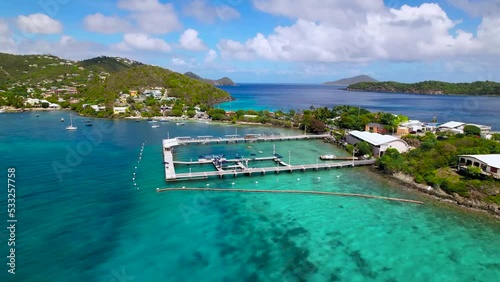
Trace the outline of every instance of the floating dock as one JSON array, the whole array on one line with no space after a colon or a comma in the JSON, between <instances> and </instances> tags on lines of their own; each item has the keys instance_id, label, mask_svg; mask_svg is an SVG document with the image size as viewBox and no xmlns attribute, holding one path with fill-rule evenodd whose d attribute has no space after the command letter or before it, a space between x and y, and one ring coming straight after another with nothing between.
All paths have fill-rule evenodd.
<instances>
[{"instance_id":1,"label":"floating dock","mask_svg":"<svg viewBox=\"0 0 500 282\"><path fill-rule=\"evenodd\" d=\"M371 165L375 163L375 160L355 160L332 163L292 165L286 163L280 158L276 156L270 157L260 157L252 158L232 159L228 160L224 159L216 160L215 156L212 160L203 159L188 162L174 161L172 152L174 147L181 145L216 143L231 143L244 142L267 141L283 141L296 140L319 139L332 139L332 136L327 134L323 135L299 135L293 136L273 135L269 136L253 135L249 138L247 137L241 138L235 135L230 137L222 138L201 138L179 137L172 139L163 139L163 150L166 181L176 181L202 179L213 177L223 178L225 176L231 176L235 177L245 175L249 176L254 175L264 175L268 173L292 172L297 171L316 170ZM211 162L215 167L216 171L176 173L175 168L175 164L195 165L198 164L210 164ZM265 160L273 160L277 164L276 166L259 168L248 168L248 161L263 161ZM218 161L233 162L235 164L228 169L224 170Z\"/></svg>"}]
</instances>

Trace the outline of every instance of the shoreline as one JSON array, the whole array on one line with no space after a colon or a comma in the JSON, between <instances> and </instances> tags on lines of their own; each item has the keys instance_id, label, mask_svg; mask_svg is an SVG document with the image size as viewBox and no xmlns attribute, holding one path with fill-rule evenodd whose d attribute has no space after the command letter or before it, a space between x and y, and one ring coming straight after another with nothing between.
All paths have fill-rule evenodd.
<instances>
[{"instance_id":1,"label":"shoreline","mask_svg":"<svg viewBox=\"0 0 500 282\"><path fill-rule=\"evenodd\" d=\"M369 171L390 182L404 188L409 191L416 193L421 196L437 201L441 204L454 207L466 212L480 213L500 221L500 206L493 203L489 203L461 197L448 194L440 189L436 189L434 188L428 189L426 185L416 183L411 176L400 173L394 174L387 174L380 171L374 166L366 167Z\"/></svg>"},{"instance_id":2,"label":"shoreline","mask_svg":"<svg viewBox=\"0 0 500 282\"><path fill-rule=\"evenodd\" d=\"M437 96L456 96L477 97L496 97L500 98L500 95L480 95L464 94L460 94L448 93L450 94L445 93L437 94L428 93L408 92L389 91L385 90L386 91L378 90L367 90L359 89L339 88L342 90L351 92L354 91L360 92L377 93L398 94L420 95Z\"/></svg>"},{"instance_id":3,"label":"shoreline","mask_svg":"<svg viewBox=\"0 0 500 282\"><path fill-rule=\"evenodd\" d=\"M500 205L495 204L463 197L456 195L450 195L440 189L430 188L426 185L416 183L411 176L400 173L394 174L387 174L376 169L375 165L366 168L371 172L392 183L417 193L422 196L436 200L443 204L451 205L466 211L481 212L489 215L498 220L500 220ZM220 125L245 126L258 126L271 127L279 129L284 129L299 130L293 127L289 128L275 126L271 124L267 124L247 122L236 122L236 123L220 121L213 121L209 119L181 118L182 117L163 117L152 117L153 120L159 120L163 118L166 118L170 121L201 122L208 124ZM125 117L120 119L133 121L138 120L146 120L149 118L141 117ZM69 109L40 109L38 108L34 111L66 111ZM5 113L22 113L19 110L9 111L5 108ZM338 148L343 149L343 148L334 143L330 142L330 143ZM35 109L29 109L23 112L34 110Z\"/></svg>"}]
</instances>

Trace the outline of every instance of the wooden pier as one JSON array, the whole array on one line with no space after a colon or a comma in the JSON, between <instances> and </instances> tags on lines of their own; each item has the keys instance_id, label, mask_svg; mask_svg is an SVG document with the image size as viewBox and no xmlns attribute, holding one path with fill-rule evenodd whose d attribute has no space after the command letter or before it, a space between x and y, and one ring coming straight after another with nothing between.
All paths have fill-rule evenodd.
<instances>
[{"instance_id":1,"label":"wooden pier","mask_svg":"<svg viewBox=\"0 0 500 282\"><path fill-rule=\"evenodd\" d=\"M330 196L357 197L365 198L378 199L408 203L423 204L423 202L421 201L406 199L389 197L372 195L352 193L331 192L325 191L318 191L296 190L265 190L249 189L209 188L157 188L156 191L159 192L182 191L188 192L191 191L197 191L220 192L229 192L252 193L269 193L292 194L302 194Z\"/></svg>"},{"instance_id":2,"label":"wooden pier","mask_svg":"<svg viewBox=\"0 0 500 282\"><path fill-rule=\"evenodd\" d=\"M222 138L199 138L183 137L163 140L163 149L166 181L177 181L186 180L205 179L211 177L217 177L222 178L225 176L231 176L235 177L244 175L248 176L255 175L264 175L267 173L273 173L301 171L327 169L370 165L374 164L376 160L354 160L331 163L292 165L286 163L279 157L276 154L271 157L262 157L231 159L219 159L225 162L231 162L235 164L223 170L222 166L215 161L215 156L212 160L205 159L201 159L197 161L183 162L185 161L174 161L172 152L174 147L181 145L197 144L218 143L226 142L227 143L263 141L283 141L296 140L319 139L331 139L331 135L325 134L323 135L297 135L293 136L273 135L269 136L251 135L251 138L230 137ZM180 173L175 172L175 164L193 165L206 164L211 163L215 166L215 171ZM248 167L248 161L265 161L272 160L278 165L272 167L252 168Z\"/></svg>"},{"instance_id":3,"label":"wooden pier","mask_svg":"<svg viewBox=\"0 0 500 282\"><path fill-rule=\"evenodd\" d=\"M281 172L288 172L314 170L338 168L351 167L356 166L371 165L375 163L375 160L360 160L356 161L348 161L333 163L314 164L294 165L289 165L283 162L280 162L281 166L257 168L248 168L241 170L223 170L203 172L182 173L178 173L169 178L167 174L167 181L176 181L198 179L205 179L211 177L217 177L222 178L225 176L231 176L235 177L245 175L249 176L256 175L264 175L267 173L274 173L278 174Z\"/></svg>"},{"instance_id":4,"label":"wooden pier","mask_svg":"<svg viewBox=\"0 0 500 282\"><path fill-rule=\"evenodd\" d=\"M198 138L183 137L177 139L179 145L199 144L220 143L234 143L245 142L268 141L287 141L296 140L319 139L332 139L333 137L328 134L324 134L320 135L295 135L291 136L279 135L253 135L250 137L240 137L234 134L233 137L215 138L212 137L208 138Z\"/></svg>"}]
</instances>

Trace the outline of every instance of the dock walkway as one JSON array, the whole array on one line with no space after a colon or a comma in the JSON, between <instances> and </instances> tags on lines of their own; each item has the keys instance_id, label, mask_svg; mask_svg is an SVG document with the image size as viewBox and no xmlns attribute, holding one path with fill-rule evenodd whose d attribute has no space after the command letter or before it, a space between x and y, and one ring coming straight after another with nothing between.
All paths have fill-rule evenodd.
<instances>
[{"instance_id":1,"label":"dock walkway","mask_svg":"<svg viewBox=\"0 0 500 282\"><path fill-rule=\"evenodd\" d=\"M371 165L375 163L375 160L362 160L346 161L334 163L313 164L291 165L286 163L277 156L269 157L263 157L245 158L225 160L223 161L235 163L237 167L233 169L225 170L220 167L212 160L202 160L188 162L174 161L172 152L174 147L181 145L197 144L216 143L224 142L229 143L261 141L284 141L297 140L320 139L330 139L334 138L328 134L321 135L299 135L289 136L277 135L265 136L255 135L244 137L231 136L224 138L202 138L180 137L172 139L163 139L163 149L166 181L175 181L201 179L212 177L234 176L259 174L287 172L325 169L349 167ZM212 162L218 171L195 172L185 173L176 173L174 164L185 164L189 165L204 164L210 164ZM263 161L265 160L273 160L277 163L277 167L249 168L243 164L249 161Z\"/></svg>"}]
</instances>

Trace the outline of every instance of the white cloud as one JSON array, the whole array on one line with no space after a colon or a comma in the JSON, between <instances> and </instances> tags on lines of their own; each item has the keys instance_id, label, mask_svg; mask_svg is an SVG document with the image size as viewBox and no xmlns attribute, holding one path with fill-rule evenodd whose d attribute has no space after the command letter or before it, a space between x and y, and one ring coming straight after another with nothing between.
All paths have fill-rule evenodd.
<instances>
[{"instance_id":1,"label":"white cloud","mask_svg":"<svg viewBox=\"0 0 500 282\"><path fill-rule=\"evenodd\" d=\"M207 48L205 44L203 42L198 36L198 32L196 30L192 29L187 29L181 36L179 41L181 45L181 47L187 50L194 51L201 51L206 49Z\"/></svg>"},{"instance_id":2,"label":"white cloud","mask_svg":"<svg viewBox=\"0 0 500 282\"><path fill-rule=\"evenodd\" d=\"M487 52L493 54L500 55L500 17L485 17L479 27L477 33L478 38L484 45Z\"/></svg>"},{"instance_id":3,"label":"white cloud","mask_svg":"<svg viewBox=\"0 0 500 282\"><path fill-rule=\"evenodd\" d=\"M84 25L87 30L99 33L107 34L111 34L130 31L131 27L130 23L126 20L120 18L116 16L105 16L100 13L95 13L97 14L87 15L84 19Z\"/></svg>"},{"instance_id":4,"label":"white cloud","mask_svg":"<svg viewBox=\"0 0 500 282\"><path fill-rule=\"evenodd\" d=\"M195 0L185 5L183 10L186 15L194 18L202 22L209 23L213 23L218 19L224 21L235 19L240 17L240 13L235 9L227 5L222 4L222 1L213 1L215 5L209 5L206 0Z\"/></svg>"},{"instance_id":5,"label":"white cloud","mask_svg":"<svg viewBox=\"0 0 500 282\"><path fill-rule=\"evenodd\" d=\"M247 60L258 58L279 61L324 62L367 62L382 59L397 61L414 61L468 54L477 54L482 48L482 44L472 34L459 30L453 35L452 30L456 25L437 4L423 4L418 7L403 6L399 9L386 9L380 10L380 1L326 1L321 5L322 1L314 0L318 6L313 5L307 6L305 1L297 0L287 6L288 1L281 0L265 1L256 0L256 5L261 9L274 13L279 13L293 17L299 17L293 25L276 27L273 33L266 36L260 33L244 42L239 42L225 39L219 42L218 47L223 57ZM329 19L324 11L333 8L340 9L342 4L347 5L347 11L353 11L354 7L362 8L367 11L354 16L358 21L340 18L334 19ZM301 3L298 8L292 5Z\"/></svg>"},{"instance_id":6,"label":"white cloud","mask_svg":"<svg viewBox=\"0 0 500 282\"><path fill-rule=\"evenodd\" d=\"M479 0L481 1L475 0L448 0L448 2L474 16L481 16L496 17L500 16L500 1L496 0Z\"/></svg>"},{"instance_id":7,"label":"white cloud","mask_svg":"<svg viewBox=\"0 0 500 282\"><path fill-rule=\"evenodd\" d=\"M44 14L38 13L36 14L32 14L27 16L21 15L17 17L17 24L18 28L24 32L28 33L43 34L53 34L62 33L63 27L61 23Z\"/></svg>"},{"instance_id":8,"label":"white cloud","mask_svg":"<svg viewBox=\"0 0 500 282\"><path fill-rule=\"evenodd\" d=\"M187 64L187 63L184 59L175 57L174 59L173 57L171 61L173 65L178 66L186 66Z\"/></svg>"},{"instance_id":9,"label":"white cloud","mask_svg":"<svg viewBox=\"0 0 500 282\"><path fill-rule=\"evenodd\" d=\"M112 47L117 50L126 51L143 50L147 51L170 52L171 50L170 45L160 38L152 37L146 34L132 33L134 34L125 34L122 42L121 42Z\"/></svg>"},{"instance_id":10,"label":"white cloud","mask_svg":"<svg viewBox=\"0 0 500 282\"><path fill-rule=\"evenodd\" d=\"M207 53L205 57L204 61L206 64L210 64L214 62L217 58L218 56L216 51L212 49L210 49Z\"/></svg>"},{"instance_id":11,"label":"white cloud","mask_svg":"<svg viewBox=\"0 0 500 282\"><path fill-rule=\"evenodd\" d=\"M376 12L384 10L383 0L253 0L255 7L260 10L275 15L283 16L295 19L300 19L308 21L334 24L338 27L352 26L358 23L366 22L365 16L367 12Z\"/></svg>"},{"instance_id":12,"label":"white cloud","mask_svg":"<svg viewBox=\"0 0 500 282\"><path fill-rule=\"evenodd\" d=\"M163 4L156 0L118 0L118 6L119 8L130 11L130 17L135 20L143 32L154 34L164 34L173 31L179 30L182 26L176 14L173 4L169 3Z\"/></svg>"},{"instance_id":13,"label":"white cloud","mask_svg":"<svg viewBox=\"0 0 500 282\"><path fill-rule=\"evenodd\" d=\"M13 38L11 38L11 34L10 29L8 25L4 20L0 19L0 52L15 53L15 42Z\"/></svg>"}]
</instances>

